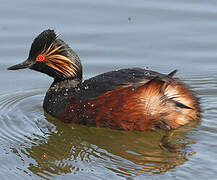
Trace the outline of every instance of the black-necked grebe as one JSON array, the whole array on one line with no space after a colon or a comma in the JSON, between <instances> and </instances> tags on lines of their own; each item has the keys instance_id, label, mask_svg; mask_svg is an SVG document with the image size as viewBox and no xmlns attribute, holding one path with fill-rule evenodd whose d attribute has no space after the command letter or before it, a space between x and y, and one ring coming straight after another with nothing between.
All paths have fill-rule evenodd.
<instances>
[{"instance_id":1,"label":"black-necked grebe","mask_svg":"<svg viewBox=\"0 0 217 180\"><path fill-rule=\"evenodd\" d=\"M59 39L53 30L45 30L34 39L27 60L20 64L7 68L13 70L28 68L44 73L54 78L54 81L46 94L43 105L44 110L50 115L59 119L64 122L69 122L86 125L101 127L107 127L116 129L133 130L148 130L157 128L168 129L174 129L186 124L193 120L197 120L200 116L200 110L198 100L188 88L177 78L173 78L176 70L167 75L145 69L139 68L123 69L102 74L84 81L82 81L82 66L79 58L76 54L63 40Z\"/></svg>"}]
</instances>

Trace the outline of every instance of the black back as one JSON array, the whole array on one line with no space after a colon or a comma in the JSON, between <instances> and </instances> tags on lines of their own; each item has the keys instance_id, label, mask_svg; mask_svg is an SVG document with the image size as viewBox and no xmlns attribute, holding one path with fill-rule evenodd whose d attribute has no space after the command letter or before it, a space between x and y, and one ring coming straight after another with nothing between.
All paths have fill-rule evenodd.
<instances>
[{"instance_id":1,"label":"black back","mask_svg":"<svg viewBox=\"0 0 217 180\"><path fill-rule=\"evenodd\" d=\"M89 79L81 83L79 79L75 79L69 80L67 79L63 81L57 82L54 81L46 94L43 106L46 112L47 112L55 117L59 117L61 111L67 103L74 103L77 101L86 101L96 97L105 93L111 90L128 86L134 88L136 88L143 85L149 81L156 78L169 83L173 81L173 79L166 75L157 72L139 68L133 68L131 69L123 69L115 71L112 71L105 73L99 75Z\"/></svg>"}]
</instances>

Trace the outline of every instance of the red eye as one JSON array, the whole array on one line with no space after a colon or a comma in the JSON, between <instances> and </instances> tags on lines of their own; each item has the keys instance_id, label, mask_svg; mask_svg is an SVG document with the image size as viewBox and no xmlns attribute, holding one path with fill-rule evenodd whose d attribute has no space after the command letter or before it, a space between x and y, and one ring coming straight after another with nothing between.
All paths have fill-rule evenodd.
<instances>
[{"instance_id":1,"label":"red eye","mask_svg":"<svg viewBox=\"0 0 217 180\"><path fill-rule=\"evenodd\" d=\"M36 60L41 62L45 60L43 59L45 59L43 55L38 55L36 59Z\"/></svg>"}]
</instances>

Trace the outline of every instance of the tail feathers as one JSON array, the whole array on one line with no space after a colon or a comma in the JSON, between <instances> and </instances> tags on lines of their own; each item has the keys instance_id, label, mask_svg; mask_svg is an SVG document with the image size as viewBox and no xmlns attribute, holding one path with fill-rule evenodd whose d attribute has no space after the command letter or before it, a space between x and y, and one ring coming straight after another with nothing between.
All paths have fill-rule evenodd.
<instances>
[{"instance_id":1,"label":"tail feathers","mask_svg":"<svg viewBox=\"0 0 217 180\"><path fill-rule=\"evenodd\" d=\"M172 85L167 82L162 81L157 78L155 78L145 83L141 88L143 96L142 98L144 102L146 118L151 122L154 122L153 127L165 127L166 129L175 128L188 123L193 120L199 119L199 107L197 99L187 87L182 83L177 81ZM173 77L177 71L176 69L167 76Z\"/></svg>"}]
</instances>

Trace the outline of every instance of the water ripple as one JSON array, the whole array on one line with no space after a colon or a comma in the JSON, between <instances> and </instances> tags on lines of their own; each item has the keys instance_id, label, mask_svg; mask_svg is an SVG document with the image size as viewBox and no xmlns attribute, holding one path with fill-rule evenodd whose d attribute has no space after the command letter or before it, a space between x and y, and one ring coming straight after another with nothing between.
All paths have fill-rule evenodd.
<instances>
[{"instance_id":1,"label":"water ripple","mask_svg":"<svg viewBox=\"0 0 217 180\"><path fill-rule=\"evenodd\" d=\"M36 122L42 117L41 108L41 104L40 99L41 100L43 96L41 90L37 90L33 89L35 90L28 90L20 92L3 94L4 95L0 95L0 127L1 125L0 134L0 139L4 141L5 142L13 144L26 143L30 140L26 137L31 137L32 133L36 133L40 135L42 135L38 129L36 125Z\"/></svg>"},{"instance_id":2,"label":"water ripple","mask_svg":"<svg viewBox=\"0 0 217 180\"><path fill-rule=\"evenodd\" d=\"M2 93L0 97L0 141L2 150L9 155L7 160L14 162L18 172L23 171L29 176L44 178L58 177L60 175L77 175L82 176L82 174L87 175L96 179L96 177L102 178L106 173L106 177L134 177L142 175L160 174L181 165L185 163L188 165L188 159L196 153L191 144L200 143L199 147L210 146L209 139L216 138L216 124L213 120L216 116L214 112L216 112L216 101L213 101L211 91L215 85L215 78L198 76L194 77L184 78L184 81L193 88L201 99L204 117L199 126L186 126L175 131L168 135L168 141L170 148L172 147L176 150L172 153L171 150L161 146L161 141L165 131L149 132L121 131L109 129L89 127L71 124L65 124L58 120L51 117L43 112L42 105L45 90L37 89L26 90L14 93ZM212 85L207 88L207 82ZM9 167L6 162L5 168ZM198 139L201 135L203 137Z\"/></svg>"}]
</instances>

